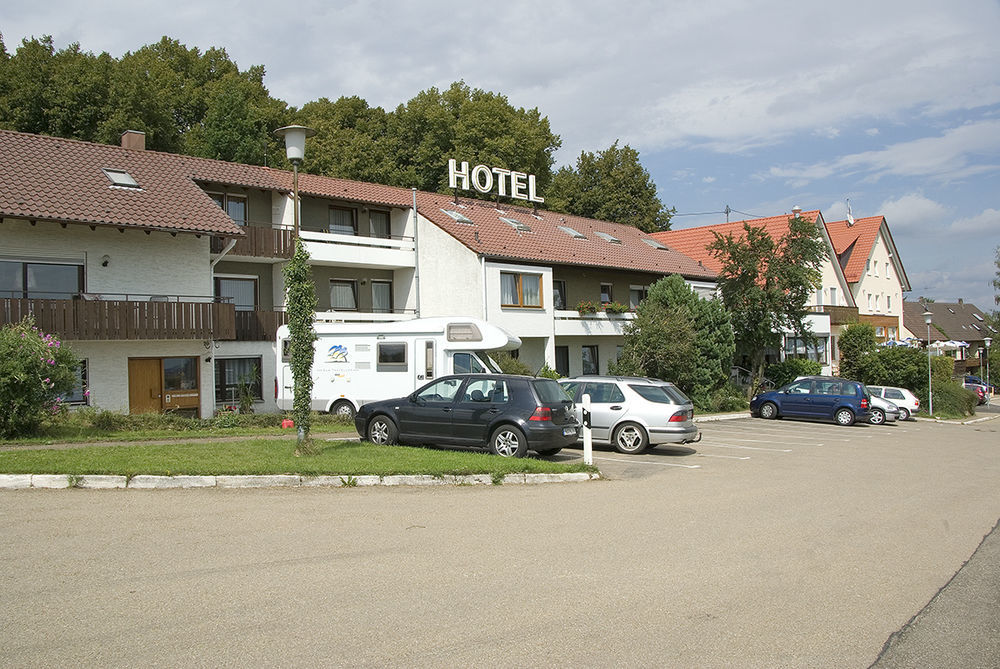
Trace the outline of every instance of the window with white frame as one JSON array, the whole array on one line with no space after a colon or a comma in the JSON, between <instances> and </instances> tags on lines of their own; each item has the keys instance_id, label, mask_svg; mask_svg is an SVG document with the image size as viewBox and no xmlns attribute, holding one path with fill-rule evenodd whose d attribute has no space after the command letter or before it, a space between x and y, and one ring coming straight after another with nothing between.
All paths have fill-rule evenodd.
<instances>
[{"instance_id":1,"label":"window with white frame","mask_svg":"<svg viewBox=\"0 0 1000 669\"><path fill-rule=\"evenodd\" d=\"M601 303L609 303L613 301L613 285L609 283L600 283L600 299Z\"/></svg>"},{"instance_id":2,"label":"window with white frame","mask_svg":"<svg viewBox=\"0 0 1000 669\"><path fill-rule=\"evenodd\" d=\"M393 309L392 281L374 280L371 282L372 294L372 311L378 313L391 313Z\"/></svg>"},{"instance_id":3,"label":"window with white frame","mask_svg":"<svg viewBox=\"0 0 1000 669\"><path fill-rule=\"evenodd\" d=\"M827 359L828 339L825 337L817 337L809 338L786 336L784 349L785 359L806 359L811 360L825 364L829 361Z\"/></svg>"},{"instance_id":4,"label":"window with white frame","mask_svg":"<svg viewBox=\"0 0 1000 669\"><path fill-rule=\"evenodd\" d=\"M334 279L330 281L330 304L332 310L354 311L358 311L357 292L357 283L355 280L339 279Z\"/></svg>"},{"instance_id":5,"label":"window with white frame","mask_svg":"<svg viewBox=\"0 0 1000 669\"><path fill-rule=\"evenodd\" d=\"M541 281L542 275L504 272L500 272L501 306L508 307L525 307L538 308L542 307Z\"/></svg>"},{"instance_id":6,"label":"window with white frame","mask_svg":"<svg viewBox=\"0 0 1000 669\"><path fill-rule=\"evenodd\" d=\"M891 312L892 308L891 304L892 306L891 296L887 294L885 303L886 309L887 312Z\"/></svg>"},{"instance_id":7,"label":"window with white frame","mask_svg":"<svg viewBox=\"0 0 1000 669\"><path fill-rule=\"evenodd\" d=\"M830 306L837 306L838 302L837 301L837 288L832 286L829 290L830 300Z\"/></svg>"},{"instance_id":8,"label":"window with white frame","mask_svg":"<svg viewBox=\"0 0 1000 669\"><path fill-rule=\"evenodd\" d=\"M582 371L584 375L595 375L599 373L599 366L598 349L597 345L584 345L581 348L582 359L581 357L582 367Z\"/></svg>"},{"instance_id":9,"label":"window with white frame","mask_svg":"<svg viewBox=\"0 0 1000 669\"><path fill-rule=\"evenodd\" d=\"M75 376L73 389L64 398L67 403L73 405L90 405L90 398L88 374L88 361L84 359L80 361L80 365L74 369L74 376Z\"/></svg>"},{"instance_id":10,"label":"window with white frame","mask_svg":"<svg viewBox=\"0 0 1000 669\"><path fill-rule=\"evenodd\" d=\"M886 261L885 266L885 278L889 279L890 277L890 263Z\"/></svg>"},{"instance_id":11,"label":"window with white frame","mask_svg":"<svg viewBox=\"0 0 1000 669\"><path fill-rule=\"evenodd\" d=\"M873 263L874 276L877 277L879 276L878 267L878 263L877 261Z\"/></svg>"},{"instance_id":12,"label":"window with white frame","mask_svg":"<svg viewBox=\"0 0 1000 669\"><path fill-rule=\"evenodd\" d=\"M329 232L336 234L355 235L357 232L356 225L355 210L348 208L331 206L329 209Z\"/></svg>"},{"instance_id":13,"label":"window with white frame","mask_svg":"<svg viewBox=\"0 0 1000 669\"><path fill-rule=\"evenodd\" d=\"M630 294L629 305L632 310L636 309L641 301L647 298L649 286L640 286L632 285L630 288Z\"/></svg>"},{"instance_id":14,"label":"window with white frame","mask_svg":"<svg viewBox=\"0 0 1000 669\"><path fill-rule=\"evenodd\" d=\"M553 309L566 309L566 282L563 280L553 280Z\"/></svg>"}]
</instances>

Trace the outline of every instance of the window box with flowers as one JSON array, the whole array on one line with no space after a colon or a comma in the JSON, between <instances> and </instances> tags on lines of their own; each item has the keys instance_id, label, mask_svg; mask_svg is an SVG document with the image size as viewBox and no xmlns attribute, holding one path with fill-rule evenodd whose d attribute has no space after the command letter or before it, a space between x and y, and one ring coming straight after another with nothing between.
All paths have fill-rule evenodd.
<instances>
[{"instance_id":1,"label":"window box with flowers","mask_svg":"<svg viewBox=\"0 0 1000 669\"><path fill-rule=\"evenodd\" d=\"M581 316L591 314L596 314L599 310L599 306L596 302L588 300L582 300L577 304L576 309Z\"/></svg>"},{"instance_id":2,"label":"window box with flowers","mask_svg":"<svg viewBox=\"0 0 1000 669\"><path fill-rule=\"evenodd\" d=\"M629 311L629 306L618 302L608 302L603 304L604 311L609 314L615 315L619 315Z\"/></svg>"}]
</instances>

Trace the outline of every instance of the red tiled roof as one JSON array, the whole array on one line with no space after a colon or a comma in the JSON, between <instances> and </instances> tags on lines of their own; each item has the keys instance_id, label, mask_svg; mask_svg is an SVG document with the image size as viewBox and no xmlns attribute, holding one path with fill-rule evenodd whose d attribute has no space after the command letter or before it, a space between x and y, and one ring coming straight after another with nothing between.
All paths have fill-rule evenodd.
<instances>
[{"instance_id":1,"label":"red tiled roof","mask_svg":"<svg viewBox=\"0 0 1000 669\"><path fill-rule=\"evenodd\" d=\"M722 263L710 253L707 247L715 240L714 232L724 236L731 234L738 240L744 236L744 222L754 227L763 227L773 239L778 240L787 233L789 228L789 214L771 217L755 219L653 233L652 236L671 249L697 260L715 272L722 270ZM814 222L820 214L819 210L799 213L801 217Z\"/></svg>"},{"instance_id":2,"label":"red tiled roof","mask_svg":"<svg viewBox=\"0 0 1000 669\"><path fill-rule=\"evenodd\" d=\"M457 206L453 197L437 193L417 192L418 211L471 250L489 257L546 263L606 267L660 274L679 274L687 278L714 281L715 272L699 264L696 260L672 250L657 248L642 240L653 237L632 226L602 221L539 209L536 216L530 209L502 203L498 211L496 203L479 200L460 198ZM457 211L470 220L471 224L458 222L442 210ZM531 229L519 231L500 217L514 220ZM585 239L576 238L558 226L568 227L583 235ZM621 243L610 242L596 233L607 234Z\"/></svg>"},{"instance_id":3,"label":"red tiled roof","mask_svg":"<svg viewBox=\"0 0 1000 669\"><path fill-rule=\"evenodd\" d=\"M194 181L185 157L150 151L130 150L114 146L0 130L0 216L21 218L234 236L244 234ZM141 188L114 187L102 168L127 171Z\"/></svg>"},{"instance_id":4,"label":"red tiled roof","mask_svg":"<svg viewBox=\"0 0 1000 669\"><path fill-rule=\"evenodd\" d=\"M847 220L825 223L835 250L848 282L853 283L858 282L865 273L866 263L870 256L881 226L884 221L883 216L856 219L853 225L849 225Z\"/></svg>"},{"instance_id":5,"label":"red tiled roof","mask_svg":"<svg viewBox=\"0 0 1000 669\"><path fill-rule=\"evenodd\" d=\"M152 151L130 150L114 146L5 131L0 132L0 212L2 216L216 234L231 236L243 233L197 183L216 183L283 192L292 191L294 177L290 171ZM418 212L473 251L485 256L532 262L606 267L662 274L677 273L691 279L715 280L715 271L676 251L655 248L642 240L652 238L635 227L540 210L534 215L530 209L504 204L502 214L492 202L463 198L459 207L449 195L418 191L416 195ZM414 192L408 189L300 173L298 190L303 195L406 208L413 205ZM101 168L121 169L130 173L142 188L138 189L111 187ZM472 221L471 225L457 222L441 210L458 210ZM574 239L557 226L568 226L583 234L586 239ZM531 230L517 230L500 217L514 218ZM599 237L598 231L616 238L621 243L613 243Z\"/></svg>"}]
</instances>

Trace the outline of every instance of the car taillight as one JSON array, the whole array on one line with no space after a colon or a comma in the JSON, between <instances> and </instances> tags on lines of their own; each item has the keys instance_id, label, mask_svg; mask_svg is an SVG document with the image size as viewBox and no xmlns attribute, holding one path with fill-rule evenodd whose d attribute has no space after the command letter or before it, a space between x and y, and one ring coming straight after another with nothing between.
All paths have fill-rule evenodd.
<instances>
[{"instance_id":1,"label":"car taillight","mask_svg":"<svg viewBox=\"0 0 1000 669\"><path fill-rule=\"evenodd\" d=\"M677 411L670 417L668 422L681 422L685 421L688 417L688 413L685 409L684 411Z\"/></svg>"},{"instance_id":2,"label":"car taillight","mask_svg":"<svg viewBox=\"0 0 1000 669\"><path fill-rule=\"evenodd\" d=\"M920 404L920 402L918 398L916 401L915 399L915 407L919 408Z\"/></svg>"},{"instance_id":3,"label":"car taillight","mask_svg":"<svg viewBox=\"0 0 1000 669\"><path fill-rule=\"evenodd\" d=\"M275 376L274 385L274 399L277 400L278 398L278 381L276 377Z\"/></svg>"},{"instance_id":4,"label":"car taillight","mask_svg":"<svg viewBox=\"0 0 1000 669\"><path fill-rule=\"evenodd\" d=\"M862 398L860 404L860 405L862 409L866 409L869 407L869 403L868 399L864 398Z\"/></svg>"},{"instance_id":5,"label":"car taillight","mask_svg":"<svg viewBox=\"0 0 1000 669\"><path fill-rule=\"evenodd\" d=\"M552 421L552 410L547 407L537 407L529 419L529 421Z\"/></svg>"}]
</instances>

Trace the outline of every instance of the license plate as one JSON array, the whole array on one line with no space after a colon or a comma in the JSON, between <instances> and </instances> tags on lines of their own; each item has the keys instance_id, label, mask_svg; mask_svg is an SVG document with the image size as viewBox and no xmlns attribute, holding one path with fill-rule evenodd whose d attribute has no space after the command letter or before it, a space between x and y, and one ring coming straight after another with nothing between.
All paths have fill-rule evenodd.
<instances>
[{"instance_id":1,"label":"license plate","mask_svg":"<svg viewBox=\"0 0 1000 669\"><path fill-rule=\"evenodd\" d=\"M574 427L565 427L564 429L563 427L563 432L564 436L576 435L578 430Z\"/></svg>"}]
</instances>

